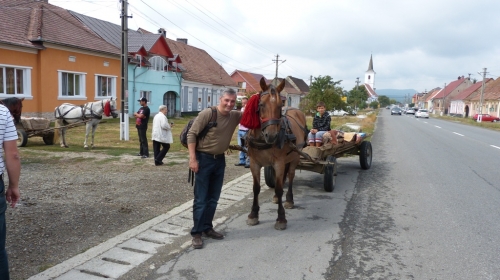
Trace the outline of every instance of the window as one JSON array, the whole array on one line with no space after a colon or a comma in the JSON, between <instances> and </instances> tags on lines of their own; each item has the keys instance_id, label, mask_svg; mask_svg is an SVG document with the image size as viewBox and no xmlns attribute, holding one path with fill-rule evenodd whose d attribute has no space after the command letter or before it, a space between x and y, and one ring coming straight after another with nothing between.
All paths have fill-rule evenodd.
<instances>
[{"instance_id":1,"label":"window","mask_svg":"<svg viewBox=\"0 0 500 280\"><path fill-rule=\"evenodd\" d=\"M0 65L0 97L4 98L13 97L27 97L31 96L31 68L25 68L17 66L4 65Z\"/></svg>"},{"instance_id":2,"label":"window","mask_svg":"<svg viewBox=\"0 0 500 280\"><path fill-rule=\"evenodd\" d=\"M59 97L66 99L77 99L86 98L85 89L85 81L86 73L72 72L67 72L59 71L58 76L59 74Z\"/></svg>"},{"instance_id":3,"label":"window","mask_svg":"<svg viewBox=\"0 0 500 280\"><path fill-rule=\"evenodd\" d=\"M143 98L144 96L148 101L148 105L151 101L151 91L142 91L141 89L139 99Z\"/></svg>"},{"instance_id":4,"label":"window","mask_svg":"<svg viewBox=\"0 0 500 280\"><path fill-rule=\"evenodd\" d=\"M115 97L116 97L116 77L114 76L107 76L97 75L95 76L96 82L96 99L102 98Z\"/></svg>"},{"instance_id":5,"label":"window","mask_svg":"<svg viewBox=\"0 0 500 280\"><path fill-rule=\"evenodd\" d=\"M168 64L166 60L159 56L153 56L153 57L149 59L151 69L153 69L157 71L166 71Z\"/></svg>"}]
</instances>

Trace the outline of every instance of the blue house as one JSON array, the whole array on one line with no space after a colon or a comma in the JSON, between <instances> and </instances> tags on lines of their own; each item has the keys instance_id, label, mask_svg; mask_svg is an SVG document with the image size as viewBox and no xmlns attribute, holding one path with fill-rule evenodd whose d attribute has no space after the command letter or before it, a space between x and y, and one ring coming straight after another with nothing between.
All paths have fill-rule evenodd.
<instances>
[{"instance_id":1,"label":"blue house","mask_svg":"<svg viewBox=\"0 0 500 280\"><path fill-rule=\"evenodd\" d=\"M174 54L167 43L164 30L160 28L159 33L152 33L139 29L138 31L128 30L128 51L129 55L128 74L128 94L126 97L126 108L130 116L139 109L140 105L137 100L143 97L148 98L148 104L152 114L158 113L158 108L161 104L168 106L168 117L180 116L181 110L181 96L182 62L178 54ZM73 12L70 12L77 18L98 35L111 44L119 48L121 47L121 26L108 22Z\"/></svg>"}]
</instances>

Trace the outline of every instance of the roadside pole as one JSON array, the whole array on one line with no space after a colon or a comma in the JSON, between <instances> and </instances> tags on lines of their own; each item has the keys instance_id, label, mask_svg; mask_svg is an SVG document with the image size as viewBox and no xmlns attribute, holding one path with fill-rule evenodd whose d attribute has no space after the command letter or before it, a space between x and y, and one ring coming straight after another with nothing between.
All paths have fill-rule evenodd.
<instances>
[{"instance_id":1,"label":"roadside pole","mask_svg":"<svg viewBox=\"0 0 500 280\"><path fill-rule=\"evenodd\" d=\"M485 85L485 81L486 73L487 68L483 68L483 76L481 92L480 97L479 113L478 115L477 122L482 122L482 115L483 97ZM480 72L479 74L481 74Z\"/></svg>"},{"instance_id":2,"label":"roadside pole","mask_svg":"<svg viewBox=\"0 0 500 280\"><path fill-rule=\"evenodd\" d=\"M122 4L121 15L120 14L121 20L122 29L121 40L121 99L120 128L120 140L129 141L129 126L128 107L126 111L125 108L126 103L125 99L129 97L128 96L128 31L128 5L127 0L121 0Z\"/></svg>"}]
</instances>

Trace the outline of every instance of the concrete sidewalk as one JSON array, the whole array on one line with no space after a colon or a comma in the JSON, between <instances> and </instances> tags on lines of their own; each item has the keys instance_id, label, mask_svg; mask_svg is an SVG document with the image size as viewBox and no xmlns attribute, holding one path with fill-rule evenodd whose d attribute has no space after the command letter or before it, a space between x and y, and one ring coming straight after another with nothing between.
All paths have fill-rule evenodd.
<instances>
[{"instance_id":1,"label":"concrete sidewalk","mask_svg":"<svg viewBox=\"0 0 500 280\"><path fill-rule=\"evenodd\" d=\"M89 280L116 279L123 275L152 257L161 248L172 243L176 240L188 236L192 226L192 211L193 199L166 213L144 223L61 263L27 279L30 280L45 280L49 279L66 280ZM218 206L217 211L223 210L239 202L252 193L252 176L250 172L222 186L222 192ZM222 217L214 221L214 226L223 223L228 217ZM266 186L262 178L261 186Z\"/></svg>"}]
</instances>

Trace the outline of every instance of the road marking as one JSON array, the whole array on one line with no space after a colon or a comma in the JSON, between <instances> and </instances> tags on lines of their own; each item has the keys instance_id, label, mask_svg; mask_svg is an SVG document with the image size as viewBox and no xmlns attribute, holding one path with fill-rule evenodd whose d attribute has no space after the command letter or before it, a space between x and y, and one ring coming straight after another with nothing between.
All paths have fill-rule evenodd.
<instances>
[{"instance_id":1,"label":"road marking","mask_svg":"<svg viewBox=\"0 0 500 280\"><path fill-rule=\"evenodd\" d=\"M454 132L453 133L460 136L464 136L464 135Z\"/></svg>"},{"instance_id":2,"label":"road marking","mask_svg":"<svg viewBox=\"0 0 500 280\"><path fill-rule=\"evenodd\" d=\"M427 123L429 122L424 121L424 123L428 124Z\"/></svg>"},{"instance_id":3,"label":"road marking","mask_svg":"<svg viewBox=\"0 0 500 280\"><path fill-rule=\"evenodd\" d=\"M495 148L500 149L500 147L494 145L490 145L490 146Z\"/></svg>"},{"instance_id":4,"label":"road marking","mask_svg":"<svg viewBox=\"0 0 500 280\"><path fill-rule=\"evenodd\" d=\"M440 128L442 127L436 126L434 127Z\"/></svg>"}]
</instances>

